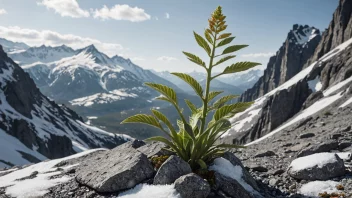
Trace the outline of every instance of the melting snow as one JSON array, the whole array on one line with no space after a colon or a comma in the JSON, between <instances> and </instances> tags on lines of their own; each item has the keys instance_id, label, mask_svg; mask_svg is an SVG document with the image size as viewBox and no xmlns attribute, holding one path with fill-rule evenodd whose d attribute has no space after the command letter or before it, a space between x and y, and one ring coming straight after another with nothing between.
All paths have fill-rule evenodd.
<instances>
[{"instance_id":1,"label":"melting snow","mask_svg":"<svg viewBox=\"0 0 352 198\"><path fill-rule=\"evenodd\" d=\"M334 85L323 92L324 96L327 96L335 92L351 82L352 82L352 75L351 77L343 81L338 83L335 85Z\"/></svg>"},{"instance_id":2,"label":"melting snow","mask_svg":"<svg viewBox=\"0 0 352 198\"><path fill-rule=\"evenodd\" d=\"M319 193L325 192L330 193L337 192L336 186L340 183L333 181L315 181L304 184L300 187L299 192L300 193L306 196L312 196L318 198Z\"/></svg>"},{"instance_id":3,"label":"melting snow","mask_svg":"<svg viewBox=\"0 0 352 198\"><path fill-rule=\"evenodd\" d=\"M59 184L64 183L72 179L66 176L50 180L50 177L61 173L60 171L56 171L55 165L63 161L67 160L81 157L90 153L105 149L94 149L86 151L71 156L59 159L43 162L38 163L16 171L10 173L1 177L0 178L0 187L7 187L5 191L8 195L15 197L38 197L42 196L47 193L49 188ZM32 179L20 180L20 179L31 175L31 174L36 171L39 173ZM72 166L63 167L61 168L66 169L72 167Z\"/></svg>"},{"instance_id":4,"label":"melting snow","mask_svg":"<svg viewBox=\"0 0 352 198\"><path fill-rule=\"evenodd\" d=\"M317 76L314 80L308 81L308 85L309 87L313 92L320 91L322 87L322 85L319 79L319 76Z\"/></svg>"},{"instance_id":5,"label":"melting snow","mask_svg":"<svg viewBox=\"0 0 352 198\"><path fill-rule=\"evenodd\" d=\"M134 188L119 194L118 198L138 198L142 197L155 198L181 198L181 197L176 191L174 187L174 185L152 185L144 184L140 184L135 187Z\"/></svg>"},{"instance_id":6,"label":"melting snow","mask_svg":"<svg viewBox=\"0 0 352 198\"><path fill-rule=\"evenodd\" d=\"M213 170L227 177L234 179L240 183L247 191L252 193L255 194L260 194L255 190L247 183L246 183L242 177L243 177L243 172L242 167L237 165L235 166L229 161L227 159L220 157L222 158L216 158L213 165L209 167L209 170Z\"/></svg>"},{"instance_id":7,"label":"melting snow","mask_svg":"<svg viewBox=\"0 0 352 198\"><path fill-rule=\"evenodd\" d=\"M289 167L293 171L297 171L311 168L317 166L320 168L327 164L336 162L336 160L335 153L317 153L315 154L314 154L303 157L298 158L292 161Z\"/></svg>"},{"instance_id":8,"label":"melting snow","mask_svg":"<svg viewBox=\"0 0 352 198\"><path fill-rule=\"evenodd\" d=\"M339 108L343 108L347 106L352 103L352 97L350 98L340 106L339 107Z\"/></svg>"}]
</instances>

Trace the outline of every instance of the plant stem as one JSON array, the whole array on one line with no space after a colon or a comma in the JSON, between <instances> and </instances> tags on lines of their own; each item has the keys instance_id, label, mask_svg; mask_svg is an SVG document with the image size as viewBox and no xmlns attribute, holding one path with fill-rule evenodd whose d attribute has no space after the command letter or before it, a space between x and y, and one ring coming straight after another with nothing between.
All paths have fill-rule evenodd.
<instances>
[{"instance_id":1,"label":"plant stem","mask_svg":"<svg viewBox=\"0 0 352 198\"><path fill-rule=\"evenodd\" d=\"M214 54L215 56L216 43L216 39L217 33L215 33L214 38L214 40L212 48L212 52L210 58L209 67L207 70L207 75L206 88L205 97L203 101L203 114L201 122L201 125L200 134L203 133L203 132L205 128L206 117L208 109L209 89L210 90L211 72L213 64Z\"/></svg>"}]
</instances>

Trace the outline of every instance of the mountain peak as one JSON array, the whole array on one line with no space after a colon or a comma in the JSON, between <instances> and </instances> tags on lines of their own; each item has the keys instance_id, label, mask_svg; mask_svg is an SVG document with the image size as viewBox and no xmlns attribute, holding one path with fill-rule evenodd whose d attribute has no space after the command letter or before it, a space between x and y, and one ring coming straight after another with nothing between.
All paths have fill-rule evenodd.
<instances>
[{"instance_id":1,"label":"mountain peak","mask_svg":"<svg viewBox=\"0 0 352 198\"><path fill-rule=\"evenodd\" d=\"M294 24L292 29L288 34L288 38L289 42L293 42L300 45L304 45L305 44L314 38L318 35L320 35L320 33L319 29L318 29L313 26L304 25Z\"/></svg>"}]
</instances>

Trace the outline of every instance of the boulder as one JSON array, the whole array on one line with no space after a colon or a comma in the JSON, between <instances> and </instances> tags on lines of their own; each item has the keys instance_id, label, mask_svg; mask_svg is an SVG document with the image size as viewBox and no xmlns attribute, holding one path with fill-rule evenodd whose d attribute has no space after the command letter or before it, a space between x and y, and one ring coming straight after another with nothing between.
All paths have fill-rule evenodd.
<instances>
[{"instance_id":1,"label":"boulder","mask_svg":"<svg viewBox=\"0 0 352 198\"><path fill-rule=\"evenodd\" d=\"M254 198L241 184L234 179L227 177L219 173L215 172L215 185L213 186L214 190L219 191L221 191L226 194L227 197L236 198Z\"/></svg>"},{"instance_id":2,"label":"boulder","mask_svg":"<svg viewBox=\"0 0 352 198\"><path fill-rule=\"evenodd\" d=\"M317 153L325 152L329 152L329 151L337 149L339 145L337 141L335 140L328 140L324 142L316 145L312 145L300 151L297 155L297 157L301 157Z\"/></svg>"},{"instance_id":3,"label":"boulder","mask_svg":"<svg viewBox=\"0 0 352 198\"><path fill-rule=\"evenodd\" d=\"M224 158L231 162L232 165L237 166L237 165L241 167L242 169L242 179L254 189L258 191L259 191L259 187L258 187L257 183L247 170L246 170L241 161L241 160L236 157L235 154L234 154L230 152L225 152L223 156L223 158Z\"/></svg>"},{"instance_id":4,"label":"boulder","mask_svg":"<svg viewBox=\"0 0 352 198\"><path fill-rule=\"evenodd\" d=\"M154 173L153 167L149 161L147 156L133 148L124 144L108 152L93 156L93 157L86 160L82 163L76 171L76 179L80 184L85 185L99 192L115 192L134 187L137 184L152 177Z\"/></svg>"},{"instance_id":5,"label":"boulder","mask_svg":"<svg viewBox=\"0 0 352 198\"><path fill-rule=\"evenodd\" d=\"M192 170L188 163L184 162L180 157L173 155L172 155L162 164L154 178L154 184L164 185L167 184L172 184L175 180L184 175L188 174L192 172Z\"/></svg>"},{"instance_id":6,"label":"boulder","mask_svg":"<svg viewBox=\"0 0 352 198\"><path fill-rule=\"evenodd\" d=\"M162 149L166 147L166 145L164 143L160 142L150 142L152 143L148 143L138 148L137 150L145 154L149 158L156 155L171 155L172 153L168 151Z\"/></svg>"},{"instance_id":7,"label":"boulder","mask_svg":"<svg viewBox=\"0 0 352 198\"><path fill-rule=\"evenodd\" d=\"M309 155L304 157L298 158L292 161L288 169L288 174L292 177L296 179L303 180L326 180L344 175L345 173L345 168L343 160L337 155L333 153L316 153L318 154Z\"/></svg>"},{"instance_id":8,"label":"boulder","mask_svg":"<svg viewBox=\"0 0 352 198\"><path fill-rule=\"evenodd\" d=\"M209 195L210 191L210 186L207 181L206 182L203 178L193 173L191 173L186 175L182 176L175 181L175 187L176 191L180 194L182 198L205 198Z\"/></svg>"}]
</instances>

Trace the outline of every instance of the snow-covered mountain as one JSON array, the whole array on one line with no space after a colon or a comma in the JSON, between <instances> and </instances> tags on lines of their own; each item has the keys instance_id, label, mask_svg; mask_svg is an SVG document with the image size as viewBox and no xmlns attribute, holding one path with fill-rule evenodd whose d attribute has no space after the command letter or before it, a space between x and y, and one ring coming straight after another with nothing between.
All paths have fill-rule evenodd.
<instances>
[{"instance_id":1,"label":"snow-covered mountain","mask_svg":"<svg viewBox=\"0 0 352 198\"><path fill-rule=\"evenodd\" d=\"M258 69L253 69L253 70L237 73L229 75L224 75L219 77L218 80L223 82L237 87L243 90L245 90L253 86L263 74L263 71Z\"/></svg>"},{"instance_id":2,"label":"snow-covered mountain","mask_svg":"<svg viewBox=\"0 0 352 198\"><path fill-rule=\"evenodd\" d=\"M29 46L27 44L19 42L15 42L7 40L8 39L0 38L0 45L3 46L3 50L8 53L17 52L23 51L29 48Z\"/></svg>"},{"instance_id":3,"label":"snow-covered mountain","mask_svg":"<svg viewBox=\"0 0 352 198\"><path fill-rule=\"evenodd\" d=\"M39 161L67 156L90 148L103 147L112 147L125 142L130 139L129 136L112 134L97 128L85 124L82 119L76 113L64 106L61 106L50 100L41 93L27 73L12 60L7 55L0 46L0 167L10 167L16 165L21 165Z\"/></svg>"},{"instance_id":4,"label":"snow-covered mountain","mask_svg":"<svg viewBox=\"0 0 352 198\"><path fill-rule=\"evenodd\" d=\"M155 97L156 93L142 84L145 82L151 82L165 84L174 88L179 91L181 90L175 85L147 70L145 70L131 62L130 60L117 56L111 58L96 49L94 44L81 49L75 50L64 45L56 47L45 46L28 48L25 52L13 53L10 55L33 79L42 92L47 96L57 101L64 102L69 102L71 105L83 107L92 107L103 106L107 109L116 108L116 110L120 109L133 108L133 106L142 104L147 105L146 101Z\"/></svg>"}]
</instances>

